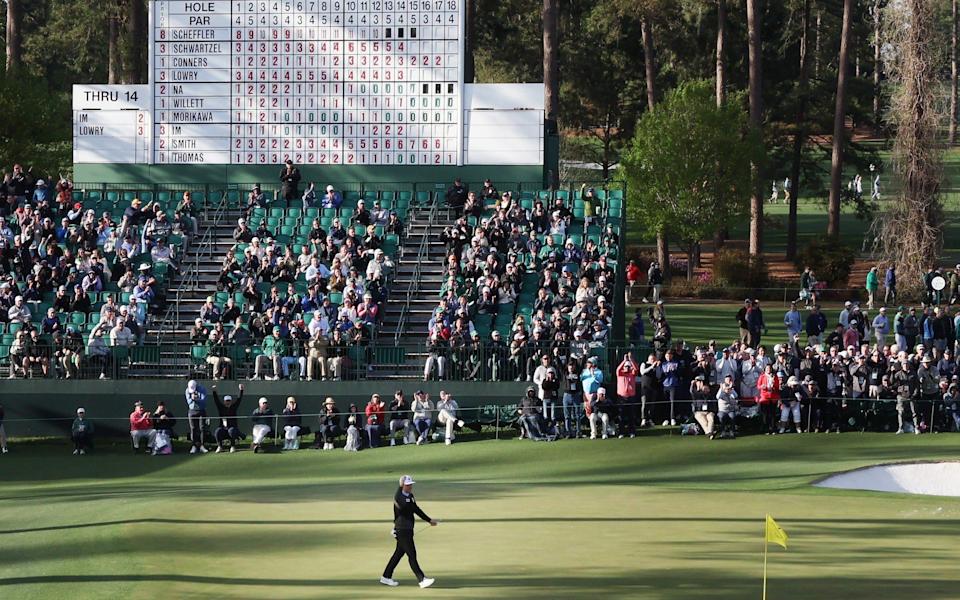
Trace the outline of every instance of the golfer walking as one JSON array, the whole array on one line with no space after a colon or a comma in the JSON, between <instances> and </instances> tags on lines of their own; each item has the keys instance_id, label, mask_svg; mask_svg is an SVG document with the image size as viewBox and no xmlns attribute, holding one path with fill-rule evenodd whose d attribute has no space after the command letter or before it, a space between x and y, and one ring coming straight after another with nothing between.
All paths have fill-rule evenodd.
<instances>
[{"instance_id":1,"label":"golfer walking","mask_svg":"<svg viewBox=\"0 0 960 600\"><path fill-rule=\"evenodd\" d=\"M426 515L418 506L412 492L412 487L415 482L411 476L405 475L399 479L399 488L395 495L393 508L395 520L394 525L394 536L396 540L396 548L385 569L383 575L380 579L380 583L392 587L400 584L392 578L395 569L404 555L407 555L410 566L418 580L420 588L430 587L436 581L431 578L426 578L417 561L417 554L414 539L414 515L418 516L432 526L437 526L437 522Z\"/></svg>"}]
</instances>

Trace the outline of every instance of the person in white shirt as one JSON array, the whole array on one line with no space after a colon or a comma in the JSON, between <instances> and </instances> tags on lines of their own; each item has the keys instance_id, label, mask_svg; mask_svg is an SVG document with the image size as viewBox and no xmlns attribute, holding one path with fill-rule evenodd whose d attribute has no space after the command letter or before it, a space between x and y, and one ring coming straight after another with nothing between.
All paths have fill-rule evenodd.
<instances>
[{"instance_id":1,"label":"person in white shirt","mask_svg":"<svg viewBox=\"0 0 960 600\"><path fill-rule=\"evenodd\" d=\"M717 409L717 416L719 423L719 429L720 437L735 437L735 418L738 407L738 396L734 388L734 379L732 375L726 375L717 393L716 398L718 402Z\"/></svg>"},{"instance_id":2,"label":"person in white shirt","mask_svg":"<svg viewBox=\"0 0 960 600\"><path fill-rule=\"evenodd\" d=\"M732 356L729 348L724 348L720 357L715 362L714 375L715 379L712 383L718 386L722 384L726 376L729 376L735 380L739 366L737 360Z\"/></svg>"},{"instance_id":3,"label":"person in white shirt","mask_svg":"<svg viewBox=\"0 0 960 600\"><path fill-rule=\"evenodd\" d=\"M753 353L753 349L748 349L748 358L742 362L741 371L740 397L748 398L752 398L756 396L757 382L764 369L763 365L756 358Z\"/></svg>"},{"instance_id":4,"label":"person in white shirt","mask_svg":"<svg viewBox=\"0 0 960 600\"><path fill-rule=\"evenodd\" d=\"M11 323L16 323L27 324L31 322L31 311L26 305L22 296L15 296L14 305L9 308L8 313L8 321Z\"/></svg>"},{"instance_id":5,"label":"person in white shirt","mask_svg":"<svg viewBox=\"0 0 960 600\"><path fill-rule=\"evenodd\" d=\"M110 332L110 345L113 347L130 347L134 346L136 342L136 338L128 327L126 327L123 320L118 319Z\"/></svg>"},{"instance_id":6,"label":"person in white shirt","mask_svg":"<svg viewBox=\"0 0 960 600\"><path fill-rule=\"evenodd\" d=\"M454 426L463 427L463 421L459 419L457 414L459 409L458 405L451 395L445 391L440 391L441 400L437 404L437 422L445 426L445 445L451 445L455 437L454 430Z\"/></svg>"}]
</instances>

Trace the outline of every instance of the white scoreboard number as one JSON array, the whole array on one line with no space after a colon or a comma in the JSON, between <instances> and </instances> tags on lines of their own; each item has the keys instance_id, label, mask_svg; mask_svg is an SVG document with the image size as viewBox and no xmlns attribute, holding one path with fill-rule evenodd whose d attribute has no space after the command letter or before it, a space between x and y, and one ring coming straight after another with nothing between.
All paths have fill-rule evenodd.
<instances>
[{"instance_id":1,"label":"white scoreboard number","mask_svg":"<svg viewBox=\"0 0 960 600\"><path fill-rule=\"evenodd\" d=\"M278 164L288 159L302 165L462 165L463 115L463 0L154 0L151 4L151 60L153 99L153 162L157 164Z\"/></svg>"}]
</instances>

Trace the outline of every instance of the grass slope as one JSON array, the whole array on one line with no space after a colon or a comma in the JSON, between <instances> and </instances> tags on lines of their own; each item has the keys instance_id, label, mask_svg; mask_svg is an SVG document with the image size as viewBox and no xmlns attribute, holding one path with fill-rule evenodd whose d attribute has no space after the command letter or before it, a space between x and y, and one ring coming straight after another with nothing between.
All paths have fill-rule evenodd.
<instances>
[{"instance_id":1,"label":"grass slope","mask_svg":"<svg viewBox=\"0 0 960 600\"><path fill-rule=\"evenodd\" d=\"M883 461L956 457L960 437L868 435L759 437L713 442L649 432L636 440L578 441L537 444L509 440L375 450L353 455L307 451L282 455L132 456L118 446L80 459L59 446L17 447L0 461L4 483L0 493L0 593L3 598L310 598L434 597L439 598L574 598L611 594L624 598L744 598L760 596L762 516L770 511L792 536L790 550L770 549L770 598L927 598L955 598L955 532L960 524L958 500L818 489L808 483L829 473ZM413 473L421 505L443 525L417 534L422 565L439 582L433 590L419 591L405 563L396 572L402 586L390 591L375 583L391 550L390 501L399 474Z\"/></svg>"}]
</instances>

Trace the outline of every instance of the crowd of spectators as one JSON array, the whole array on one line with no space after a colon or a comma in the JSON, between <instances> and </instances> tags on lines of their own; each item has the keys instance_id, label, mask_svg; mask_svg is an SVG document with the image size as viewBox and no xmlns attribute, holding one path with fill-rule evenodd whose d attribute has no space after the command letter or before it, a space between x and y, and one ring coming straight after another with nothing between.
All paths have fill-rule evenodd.
<instances>
[{"instance_id":1,"label":"crowd of spectators","mask_svg":"<svg viewBox=\"0 0 960 600\"><path fill-rule=\"evenodd\" d=\"M134 199L118 219L119 211L106 210L100 215L75 197L72 182L62 178L53 186L16 164L0 185L0 266L0 326L3 334L1 350L10 364L9 377L54 376L73 379L88 368L92 376L109 377L115 354L110 347L128 347L143 343L150 313L160 310L164 302L164 281L168 268L177 269L177 250L169 244L171 236L188 237L196 231L195 208L187 191L171 219L160 206Z\"/></svg>"},{"instance_id":2,"label":"crowd of spectators","mask_svg":"<svg viewBox=\"0 0 960 600\"><path fill-rule=\"evenodd\" d=\"M611 337L616 267L619 250L619 234L612 222L603 227L590 223L603 213L593 188L582 188L580 198L571 204L563 197L522 201L509 192L500 193L488 179L480 191L468 191L459 179L446 193L447 205L460 217L440 235L447 249L440 297L428 324L424 378L505 381L531 381L545 356L553 363L582 365L594 349L602 348Z\"/></svg>"},{"instance_id":3,"label":"crowd of spectators","mask_svg":"<svg viewBox=\"0 0 960 600\"><path fill-rule=\"evenodd\" d=\"M303 209L295 208L303 233L295 238L283 233L280 223L271 228L265 212L278 206L256 186L249 192L248 209L233 231L234 246L224 256L215 296L207 297L190 336L194 344L205 347L205 362L211 365L214 380L229 377L236 360L253 361L252 379L275 379L294 377L310 380L343 380L356 356L349 349L360 349L364 356L381 320L396 266L387 250L386 237L403 235L403 223L395 211L385 211L378 200L372 212L361 199L355 208L332 218L329 228L324 228L320 216L309 217L308 209L323 208L340 212L343 197L329 185L325 196L317 199L312 182L302 196ZM300 195L291 172L300 173L288 164L282 173L284 203ZM254 349L249 355L244 350L252 345Z\"/></svg>"}]
</instances>

